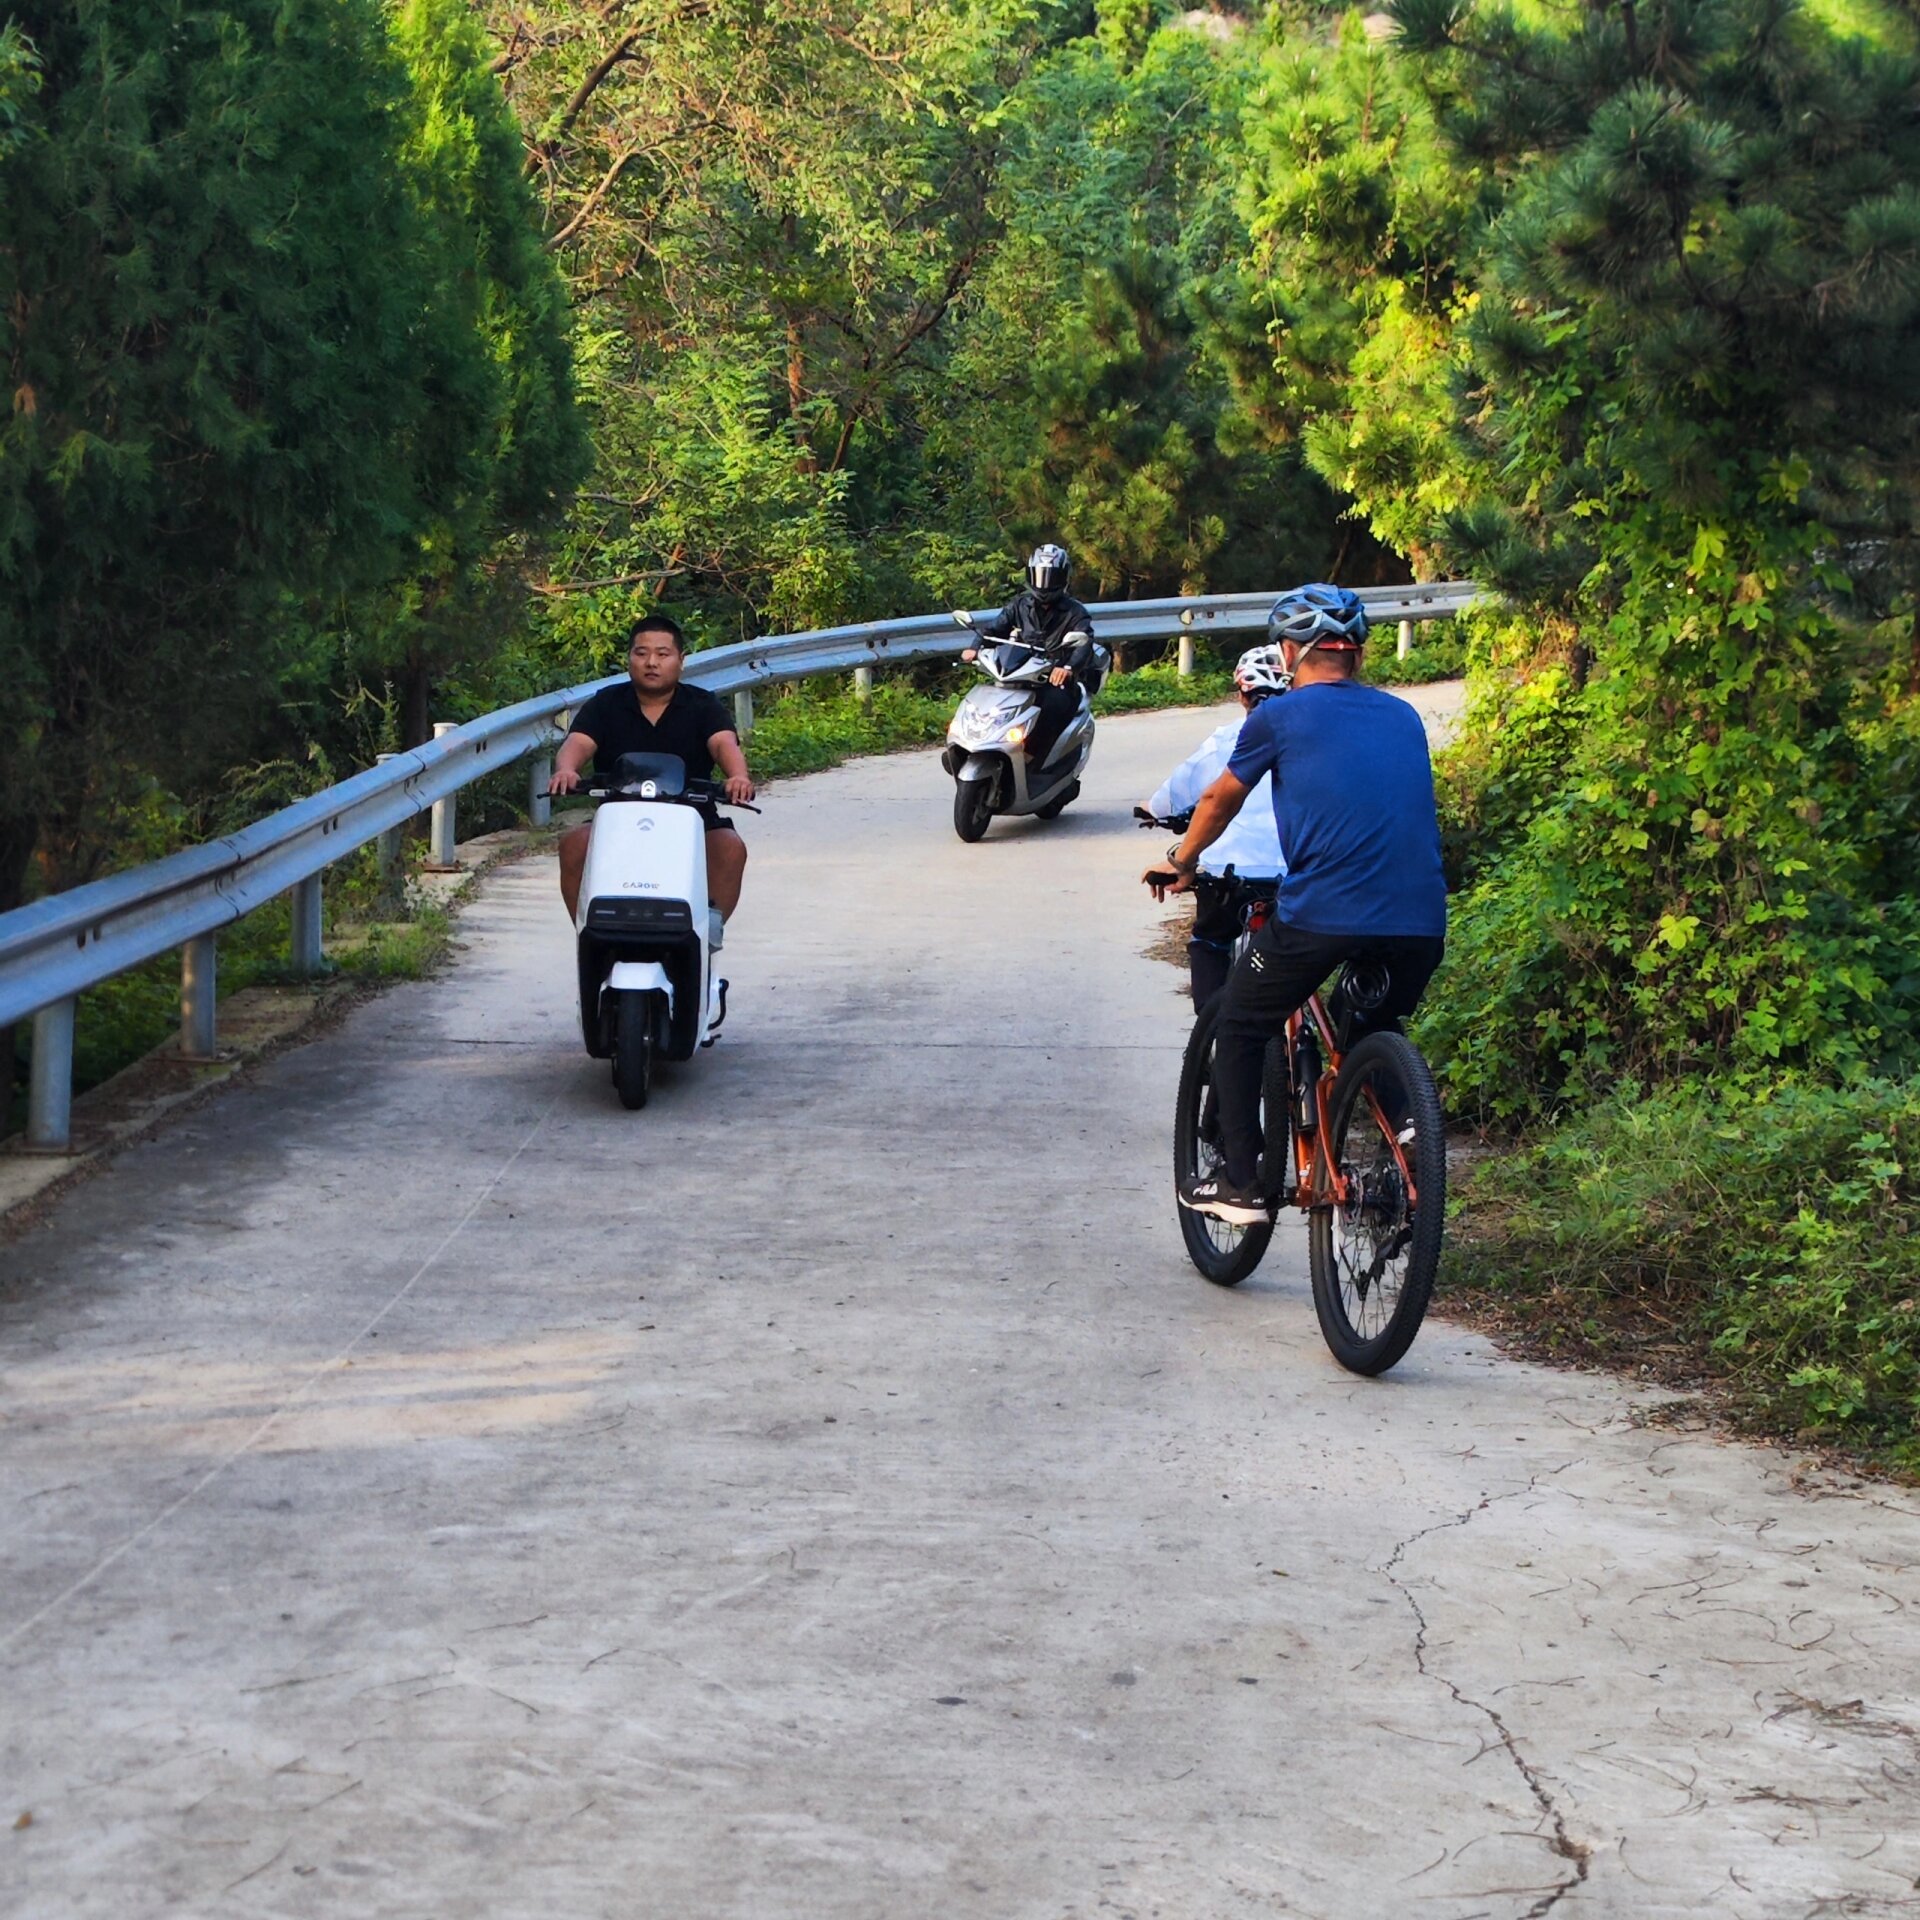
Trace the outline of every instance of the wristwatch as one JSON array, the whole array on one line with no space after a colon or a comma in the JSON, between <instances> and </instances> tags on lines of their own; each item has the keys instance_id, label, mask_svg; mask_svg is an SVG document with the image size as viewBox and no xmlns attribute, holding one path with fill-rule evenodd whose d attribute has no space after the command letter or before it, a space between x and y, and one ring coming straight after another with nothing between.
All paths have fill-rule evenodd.
<instances>
[{"instance_id":1,"label":"wristwatch","mask_svg":"<svg viewBox=\"0 0 1920 1920\"><path fill-rule=\"evenodd\" d=\"M1181 872L1197 872L1198 860L1183 861L1180 856L1180 842L1175 842L1168 850L1166 857L1170 866Z\"/></svg>"}]
</instances>

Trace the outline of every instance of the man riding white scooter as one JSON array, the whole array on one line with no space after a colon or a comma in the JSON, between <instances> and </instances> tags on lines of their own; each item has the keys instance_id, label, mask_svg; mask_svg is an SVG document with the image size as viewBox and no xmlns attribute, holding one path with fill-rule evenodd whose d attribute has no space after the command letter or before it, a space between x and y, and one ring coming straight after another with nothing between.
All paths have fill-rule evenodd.
<instances>
[{"instance_id":1,"label":"man riding white scooter","mask_svg":"<svg viewBox=\"0 0 1920 1920\"><path fill-rule=\"evenodd\" d=\"M557 795L577 791L589 760L599 774L612 775L622 754L639 752L677 755L691 780L710 779L718 768L727 800L745 806L756 793L731 715L715 694L682 684L685 645L680 626L664 614L645 615L630 628L627 664L630 685L602 688L574 714L568 735L557 752L548 792ZM720 947L720 926L733 914L741 894L747 849L732 821L710 806L703 808L707 881L713 916L711 947ZM563 835L559 844L560 888L570 917L575 917L592 827L580 825Z\"/></svg>"},{"instance_id":2,"label":"man riding white scooter","mask_svg":"<svg viewBox=\"0 0 1920 1920\"><path fill-rule=\"evenodd\" d=\"M1226 831L1203 852L1194 887L1195 915L1188 950L1192 999L1196 1012L1225 985L1241 926L1241 903L1247 887L1264 888L1270 897L1286 870L1272 808L1270 776L1263 775ZM1138 812L1145 820L1182 829L1203 793L1226 769L1240 736L1244 717L1268 698L1285 691L1289 681L1279 647L1264 644L1241 655L1233 673L1242 715L1220 725L1170 776Z\"/></svg>"}]
</instances>

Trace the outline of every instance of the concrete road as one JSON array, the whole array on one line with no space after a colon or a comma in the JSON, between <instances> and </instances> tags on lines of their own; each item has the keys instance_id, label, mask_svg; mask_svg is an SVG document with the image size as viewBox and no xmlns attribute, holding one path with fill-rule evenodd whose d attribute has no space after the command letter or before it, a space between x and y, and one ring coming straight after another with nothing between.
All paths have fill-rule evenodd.
<instances>
[{"instance_id":1,"label":"concrete road","mask_svg":"<svg viewBox=\"0 0 1920 1920\"><path fill-rule=\"evenodd\" d=\"M630 1116L576 1042L567 936L546 862L501 872L464 921L465 952L446 979L397 990L123 1158L5 1254L0 1351L0 1913L22 1916L533 1916L537 1920L1142 1916L1896 1915L1920 1905L1920 1501L1882 1488L1798 1484L1787 1456L1639 1425L1644 1399L1613 1382L1520 1366L1440 1323L1386 1381L1344 1376L1319 1345L1296 1230L1239 1292L1210 1289L1185 1264L1170 1205L1169 1111L1187 1011L1174 969L1141 957L1159 921L1134 877L1153 847L1126 809L1209 722L1173 713L1104 725L1086 799L1053 827L1003 825L963 848L932 756L915 753L781 786L769 800L732 945L733 1030Z\"/></svg>"}]
</instances>

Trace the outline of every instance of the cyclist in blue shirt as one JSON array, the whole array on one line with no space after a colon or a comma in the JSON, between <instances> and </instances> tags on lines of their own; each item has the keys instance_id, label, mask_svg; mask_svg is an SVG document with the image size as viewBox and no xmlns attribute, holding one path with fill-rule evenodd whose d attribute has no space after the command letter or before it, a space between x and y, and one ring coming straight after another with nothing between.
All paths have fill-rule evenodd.
<instances>
[{"instance_id":1,"label":"cyclist in blue shirt","mask_svg":"<svg viewBox=\"0 0 1920 1920\"><path fill-rule=\"evenodd\" d=\"M1392 982L1384 1002L1354 1025L1355 1036L1413 1012L1443 953L1446 909L1436 806L1424 725L1410 704L1357 679L1368 620L1358 597L1346 589L1316 583L1280 596L1268 619L1269 640L1282 648L1291 690L1261 703L1246 719L1226 770L1207 788L1179 845L1168 856L1174 892L1191 887L1203 852L1225 830L1263 776L1271 776L1276 827L1288 861L1275 912L1235 965L1220 1003L1213 1066L1224 1162L1220 1175L1186 1183L1182 1204L1231 1222L1253 1225L1270 1217L1258 1180L1260 1083L1266 1044L1333 970L1354 959L1384 966Z\"/></svg>"}]
</instances>

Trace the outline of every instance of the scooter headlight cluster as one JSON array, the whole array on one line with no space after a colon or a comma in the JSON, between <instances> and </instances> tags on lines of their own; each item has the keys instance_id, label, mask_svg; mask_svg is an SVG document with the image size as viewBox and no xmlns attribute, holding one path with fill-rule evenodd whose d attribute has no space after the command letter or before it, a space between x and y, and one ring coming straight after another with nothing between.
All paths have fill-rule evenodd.
<instances>
[{"instance_id":1,"label":"scooter headlight cluster","mask_svg":"<svg viewBox=\"0 0 1920 1920\"><path fill-rule=\"evenodd\" d=\"M996 724L996 716L977 707L964 706L955 714L952 732L962 743L973 744L989 738Z\"/></svg>"}]
</instances>

